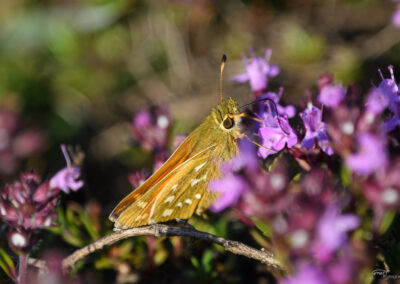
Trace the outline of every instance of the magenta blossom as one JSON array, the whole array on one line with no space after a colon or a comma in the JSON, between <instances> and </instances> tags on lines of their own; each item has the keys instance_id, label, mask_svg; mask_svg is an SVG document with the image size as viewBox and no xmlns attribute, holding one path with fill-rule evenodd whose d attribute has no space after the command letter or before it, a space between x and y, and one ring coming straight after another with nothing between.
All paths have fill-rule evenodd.
<instances>
[{"instance_id":1,"label":"magenta blossom","mask_svg":"<svg viewBox=\"0 0 400 284\"><path fill-rule=\"evenodd\" d=\"M397 99L392 100L390 107L391 111L392 109L393 115L386 120L384 124L386 131L389 132L393 130L397 127L400 127L400 97L395 98Z\"/></svg>"},{"instance_id":2,"label":"magenta blossom","mask_svg":"<svg viewBox=\"0 0 400 284\"><path fill-rule=\"evenodd\" d=\"M326 132L326 124L322 122L322 111L318 108L314 106L310 103L307 108L304 112L300 114L305 126L306 132L305 136L302 142L302 146L308 149L310 149L314 147L316 140L320 147L326 154L331 155L334 153L332 148L330 144L329 138Z\"/></svg>"},{"instance_id":3,"label":"magenta blossom","mask_svg":"<svg viewBox=\"0 0 400 284\"><path fill-rule=\"evenodd\" d=\"M263 122L261 126L258 131L262 147L258 148L258 155L263 158L264 158L281 150L286 146L290 148L296 144L297 144L297 137L290 125L287 117L272 116L272 112L270 109L262 114L263 118ZM268 103L268 107L270 106Z\"/></svg>"},{"instance_id":4,"label":"magenta blossom","mask_svg":"<svg viewBox=\"0 0 400 284\"><path fill-rule=\"evenodd\" d=\"M396 158L391 164L387 170L378 172L374 175L364 180L362 184L363 192L366 198L372 206L374 210L374 227L379 228L385 213L389 210L397 210L400 206L400 159Z\"/></svg>"},{"instance_id":5,"label":"magenta blossom","mask_svg":"<svg viewBox=\"0 0 400 284\"><path fill-rule=\"evenodd\" d=\"M352 154L346 157L345 161L348 167L355 172L364 175L368 175L380 169L386 169L388 162L388 155L386 147L386 139L383 137L369 133L362 133L358 138L358 142L360 149L358 153Z\"/></svg>"},{"instance_id":6,"label":"magenta blossom","mask_svg":"<svg viewBox=\"0 0 400 284\"><path fill-rule=\"evenodd\" d=\"M334 84L330 85L327 85L323 86L318 97L318 101L322 104L328 107L334 108L338 106L344 98L346 93L346 90L343 85L339 84Z\"/></svg>"},{"instance_id":7,"label":"magenta blossom","mask_svg":"<svg viewBox=\"0 0 400 284\"><path fill-rule=\"evenodd\" d=\"M243 194L245 192L249 189L247 184L245 180L240 176L229 171L222 179L216 180L211 183L209 187L212 191L220 194L220 195L217 201L212 204L211 210L214 212L219 212L223 210L228 207L236 205ZM227 167L223 167L223 172L228 171L229 165Z\"/></svg>"},{"instance_id":8,"label":"magenta blossom","mask_svg":"<svg viewBox=\"0 0 400 284\"><path fill-rule=\"evenodd\" d=\"M246 67L246 73L240 74L235 76L230 80L237 82L245 82L249 81L251 88L254 92L264 91L267 89L268 81L268 77L275 77L279 72L279 68L275 65L270 65L269 63L271 55L271 50L266 48L266 53L265 58L257 57L255 55L253 49L249 49L251 57L249 61L244 53L243 60Z\"/></svg>"},{"instance_id":9,"label":"magenta blossom","mask_svg":"<svg viewBox=\"0 0 400 284\"><path fill-rule=\"evenodd\" d=\"M332 253L341 248L347 241L347 232L356 229L360 224L360 220L358 216L353 214L349 214L339 215L339 209L335 206L329 206L325 211L322 217L319 221L317 227L317 240L314 249L314 251L319 260L324 262L330 260Z\"/></svg>"},{"instance_id":10,"label":"magenta blossom","mask_svg":"<svg viewBox=\"0 0 400 284\"><path fill-rule=\"evenodd\" d=\"M172 123L169 112L167 107L162 106L153 107L148 110L142 111L137 114L136 115L133 122L132 129L133 134L138 142L140 143L141 147L148 151L156 152L160 152L167 151L168 137L170 127Z\"/></svg>"},{"instance_id":11,"label":"magenta blossom","mask_svg":"<svg viewBox=\"0 0 400 284\"><path fill-rule=\"evenodd\" d=\"M79 190L83 185L83 181L79 180L80 176L80 171L79 167L75 167L71 166L71 161L68 155L65 145L61 145L61 148L67 163L67 167L61 170L54 176L50 179L50 188L57 188L63 191L68 194L70 190L75 191Z\"/></svg>"},{"instance_id":12,"label":"magenta blossom","mask_svg":"<svg viewBox=\"0 0 400 284\"><path fill-rule=\"evenodd\" d=\"M212 181L209 186L209 189L220 194L218 199L213 204L211 208L212 211L217 212L221 211L230 206L236 205L239 201L242 195L250 189L247 181L240 175L240 171L249 170L254 172L258 165L257 159L254 153L252 145L246 140L241 140L239 146L240 144L241 153L232 160L224 164L221 169L222 171L222 178Z\"/></svg>"},{"instance_id":13,"label":"magenta blossom","mask_svg":"<svg viewBox=\"0 0 400 284\"><path fill-rule=\"evenodd\" d=\"M379 71L382 81L377 89L382 95L381 104L378 103L380 102L372 101L369 107L370 109L373 105L375 103L382 111L388 106L391 111L394 114L386 120L384 124L386 131L389 132L396 128L398 126L400 126L400 106L399 87L396 83L393 70L393 66L389 66L388 68L392 77L388 79L385 79L380 69Z\"/></svg>"},{"instance_id":14,"label":"magenta blossom","mask_svg":"<svg viewBox=\"0 0 400 284\"><path fill-rule=\"evenodd\" d=\"M137 171L128 175L128 177L129 181L133 188L137 188L138 187L145 182L145 181L149 176L149 174L144 170L140 170L142 171Z\"/></svg>"},{"instance_id":15,"label":"magenta blossom","mask_svg":"<svg viewBox=\"0 0 400 284\"><path fill-rule=\"evenodd\" d=\"M292 105L283 106L279 104L279 102L282 96L283 92L283 88L280 88L278 93L272 92L268 92L260 96L260 100L261 99L267 98L273 100L276 105L277 110L278 114L282 116L286 116L289 118L291 118L295 116L296 112L296 108ZM262 108L263 106L259 107Z\"/></svg>"},{"instance_id":16,"label":"magenta blossom","mask_svg":"<svg viewBox=\"0 0 400 284\"><path fill-rule=\"evenodd\" d=\"M35 241L31 240L32 232L38 229L52 227L57 217L55 209L58 201L57 198L54 198L57 191L49 188L48 182L41 183L39 175L34 172L21 173L20 180L8 185L1 191L0 200L0 216L3 222L10 226L9 235L9 244L12 249L16 251L25 251L31 248Z\"/></svg>"},{"instance_id":17,"label":"magenta blossom","mask_svg":"<svg viewBox=\"0 0 400 284\"><path fill-rule=\"evenodd\" d=\"M296 274L290 277L285 278L283 282L285 284L328 284L330 283L327 278L321 270L315 266L313 266L309 264L305 265L301 265Z\"/></svg>"},{"instance_id":18,"label":"magenta blossom","mask_svg":"<svg viewBox=\"0 0 400 284\"><path fill-rule=\"evenodd\" d=\"M388 66L388 67L391 77L392 78L387 79L383 76L382 72L380 69L378 70L382 79L382 80L378 87L379 91L383 93L384 96L388 98L390 102L394 100L398 97L399 93L399 88L397 84L396 83L393 70L393 66Z\"/></svg>"},{"instance_id":19,"label":"magenta blossom","mask_svg":"<svg viewBox=\"0 0 400 284\"><path fill-rule=\"evenodd\" d=\"M390 98L383 92L378 88L374 88L370 91L366 104L367 110L368 112L373 114L374 115L379 115L388 107L390 100Z\"/></svg>"},{"instance_id":20,"label":"magenta blossom","mask_svg":"<svg viewBox=\"0 0 400 284\"><path fill-rule=\"evenodd\" d=\"M142 129L150 126L151 124L151 116L149 112L145 111L140 111L135 117L134 122L134 126L139 129Z\"/></svg>"}]
</instances>

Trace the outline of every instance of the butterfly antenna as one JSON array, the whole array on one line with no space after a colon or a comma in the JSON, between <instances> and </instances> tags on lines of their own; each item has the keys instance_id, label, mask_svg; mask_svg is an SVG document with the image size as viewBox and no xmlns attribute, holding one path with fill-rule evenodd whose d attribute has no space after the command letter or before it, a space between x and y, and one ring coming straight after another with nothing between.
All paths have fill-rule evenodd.
<instances>
[{"instance_id":1,"label":"butterfly antenna","mask_svg":"<svg viewBox=\"0 0 400 284\"><path fill-rule=\"evenodd\" d=\"M220 102L224 101L223 100L223 83L222 76L225 65L225 63L227 59L226 55L224 53L222 56L220 71Z\"/></svg>"},{"instance_id":2,"label":"butterfly antenna","mask_svg":"<svg viewBox=\"0 0 400 284\"><path fill-rule=\"evenodd\" d=\"M278 112L277 106L274 100L273 100L269 98L262 98L264 99L259 99L252 102L239 107L239 109L241 109L259 102L263 102L266 101L270 102L273 106L273 110L270 110L274 113L272 115L277 118L277 121L281 129L285 134L289 135L289 133L282 127L280 119L280 116ZM249 117L252 119L257 121L256 119Z\"/></svg>"},{"instance_id":3,"label":"butterfly antenna","mask_svg":"<svg viewBox=\"0 0 400 284\"><path fill-rule=\"evenodd\" d=\"M272 99L268 98L262 98L264 99L259 99L252 102L239 107L241 109L251 105L255 104L259 102L269 101L273 103L275 107L276 110L276 105L274 101Z\"/></svg>"}]
</instances>

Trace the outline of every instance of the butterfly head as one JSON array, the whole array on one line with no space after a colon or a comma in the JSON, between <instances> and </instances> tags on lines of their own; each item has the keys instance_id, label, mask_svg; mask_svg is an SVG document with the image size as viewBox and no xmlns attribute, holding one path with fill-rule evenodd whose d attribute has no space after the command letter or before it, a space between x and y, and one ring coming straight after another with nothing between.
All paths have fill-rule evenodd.
<instances>
[{"instance_id":1,"label":"butterfly head","mask_svg":"<svg viewBox=\"0 0 400 284\"><path fill-rule=\"evenodd\" d=\"M230 98L218 105L216 109L214 109L213 114L215 120L224 131L235 132L239 133L239 126L241 119L242 115L239 110L239 106L237 102Z\"/></svg>"}]
</instances>

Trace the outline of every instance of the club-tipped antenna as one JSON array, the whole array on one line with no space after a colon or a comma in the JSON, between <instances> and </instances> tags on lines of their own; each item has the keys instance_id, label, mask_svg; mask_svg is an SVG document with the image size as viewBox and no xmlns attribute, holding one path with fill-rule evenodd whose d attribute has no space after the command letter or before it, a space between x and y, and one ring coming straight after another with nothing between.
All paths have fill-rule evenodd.
<instances>
[{"instance_id":1,"label":"club-tipped antenna","mask_svg":"<svg viewBox=\"0 0 400 284\"><path fill-rule=\"evenodd\" d=\"M224 101L223 100L223 82L222 78L223 72L227 58L225 54L223 54L222 57L221 61L220 74L220 102Z\"/></svg>"}]
</instances>

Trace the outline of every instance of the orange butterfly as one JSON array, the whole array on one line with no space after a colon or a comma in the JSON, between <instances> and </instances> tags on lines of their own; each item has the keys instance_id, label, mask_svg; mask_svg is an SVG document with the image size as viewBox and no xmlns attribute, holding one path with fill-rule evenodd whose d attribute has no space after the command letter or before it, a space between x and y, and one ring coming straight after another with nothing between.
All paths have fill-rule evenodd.
<instances>
[{"instance_id":1,"label":"orange butterfly","mask_svg":"<svg viewBox=\"0 0 400 284\"><path fill-rule=\"evenodd\" d=\"M124 229L177 219L189 219L194 213L200 214L210 207L211 203L217 198L216 194L208 190L208 182L220 176L220 166L222 162L233 158L238 152L237 139L243 136L240 130L240 121L243 114L239 112L239 104L234 100L230 98L217 106L199 127L192 132L171 156L153 175L120 202L110 215L109 219L115 223L115 229Z\"/></svg>"}]
</instances>

